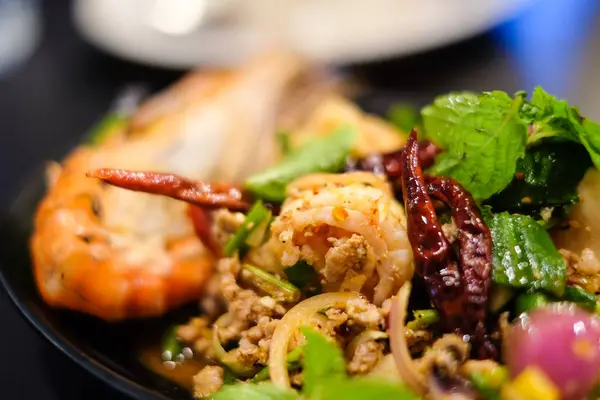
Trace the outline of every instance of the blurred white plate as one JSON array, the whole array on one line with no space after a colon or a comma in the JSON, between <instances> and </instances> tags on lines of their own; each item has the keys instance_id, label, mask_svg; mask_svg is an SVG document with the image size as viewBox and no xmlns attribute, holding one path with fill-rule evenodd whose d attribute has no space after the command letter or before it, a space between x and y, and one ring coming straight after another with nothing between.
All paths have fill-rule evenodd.
<instances>
[{"instance_id":1,"label":"blurred white plate","mask_svg":"<svg viewBox=\"0 0 600 400\"><path fill-rule=\"evenodd\" d=\"M324 62L341 63L367 61L384 57L405 55L430 49L476 35L511 17L526 4L535 0L125 0L79 0L74 3L74 19L79 30L88 41L112 54L138 62L166 67L187 68L199 65L231 65L266 47L281 46L299 51L311 58Z\"/></svg>"}]
</instances>

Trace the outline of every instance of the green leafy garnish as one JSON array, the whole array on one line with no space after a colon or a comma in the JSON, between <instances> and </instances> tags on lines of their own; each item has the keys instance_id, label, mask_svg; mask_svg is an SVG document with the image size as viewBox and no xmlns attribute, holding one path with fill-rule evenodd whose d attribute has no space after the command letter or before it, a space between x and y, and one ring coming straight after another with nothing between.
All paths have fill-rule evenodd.
<instances>
[{"instance_id":1,"label":"green leafy garnish","mask_svg":"<svg viewBox=\"0 0 600 400\"><path fill-rule=\"evenodd\" d=\"M534 91L530 102L531 104L527 111L522 112L524 118L528 118L532 125L532 130L528 140L528 144L532 144L544 139L560 140L563 141L567 140L582 144L588 152L591 159L596 167L600 169L600 125L592 120L581 117L578 109L574 107L570 107L566 100L560 100L544 91L541 87L537 86Z\"/></svg>"},{"instance_id":2,"label":"green leafy garnish","mask_svg":"<svg viewBox=\"0 0 600 400\"><path fill-rule=\"evenodd\" d=\"M327 386L327 382L346 378L346 363L341 349L334 343L329 340L322 334L311 328L306 327L302 327L301 331L306 339L305 351L303 361L303 394L312 397L318 398L318 394Z\"/></svg>"},{"instance_id":3,"label":"green leafy garnish","mask_svg":"<svg viewBox=\"0 0 600 400\"><path fill-rule=\"evenodd\" d=\"M292 266L285 269L284 272L288 278L289 281L304 292L308 297L315 295L321 292L321 287L319 275L311 265L301 260Z\"/></svg>"},{"instance_id":4,"label":"green leafy garnish","mask_svg":"<svg viewBox=\"0 0 600 400\"><path fill-rule=\"evenodd\" d=\"M290 133L286 131L279 131L281 132L277 132L276 137L281 151L284 156L289 154L291 152L291 148Z\"/></svg>"},{"instance_id":5,"label":"green leafy garnish","mask_svg":"<svg viewBox=\"0 0 600 400\"><path fill-rule=\"evenodd\" d=\"M347 380L331 379L323 383L318 397L312 397L313 399L330 400L337 400L339 399L350 400L381 399L406 400L417 400L421 398L415 394L405 386L391 382L379 380L374 380L366 378L356 378Z\"/></svg>"},{"instance_id":6,"label":"green leafy garnish","mask_svg":"<svg viewBox=\"0 0 600 400\"><path fill-rule=\"evenodd\" d=\"M446 150L438 158L430 172L436 175L449 176L458 180L476 199L483 200L503 189L510 183L516 170L517 160L524 156L527 136L527 126L519 116L519 111L523 101L522 97L510 98L505 92L493 91L478 95L471 93L453 93L436 98L433 104L426 107L421 111L426 136Z\"/></svg>"},{"instance_id":7,"label":"green leafy garnish","mask_svg":"<svg viewBox=\"0 0 600 400\"><path fill-rule=\"evenodd\" d=\"M293 151L284 158L281 163L262 172L248 178L245 183L246 188L256 196L270 201L281 202L285 199L285 189L288 183L296 178L307 174L321 172L338 172L342 170L345 161L354 145L356 137L356 130L349 126L342 126L333 133L325 137L312 139Z\"/></svg>"},{"instance_id":8,"label":"green leafy garnish","mask_svg":"<svg viewBox=\"0 0 600 400\"><path fill-rule=\"evenodd\" d=\"M394 105L389 109L387 114L387 118L391 123L404 132L409 132L416 126L420 123L420 115L417 109L413 106L409 104L400 103Z\"/></svg>"},{"instance_id":9,"label":"green leafy garnish","mask_svg":"<svg viewBox=\"0 0 600 400\"><path fill-rule=\"evenodd\" d=\"M162 353L162 358L166 361L170 361L175 360L178 355L182 353L184 347L179 340L177 335L177 331L178 325L173 325L167 330L163 336L161 345Z\"/></svg>"},{"instance_id":10,"label":"green leafy garnish","mask_svg":"<svg viewBox=\"0 0 600 400\"><path fill-rule=\"evenodd\" d=\"M272 297L277 301L290 302L295 302L299 300L301 296L301 291L295 286L289 282L284 280L277 276L257 267L245 263L241 268L249 273L250 277L243 279L250 281L251 284Z\"/></svg>"},{"instance_id":11,"label":"green leafy garnish","mask_svg":"<svg viewBox=\"0 0 600 400\"><path fill-rule=\"evenodd\" d=\"M299 399L298 393L294 390L281 388L269 383L254 384L250 384L240 383L232 385L225 385L216 393L210 398L214 400L294 400Z\"/></svg>"},{"instance_id":12,"label":"green leafy garnish","mask_svg":"<svg viewBox=\"0 0 600 400\"><path fill-rule=\"evenodd\" d=\"M544 306L550 302L549 296L541 292L535 292L529 293L525 292L518 296L515 302L515 313L519 314Z\"/></svg>"},{"instance_id":13,"label":"green leafy garnish","mask_svg":"<svg viewBox=\"0 0 600 400\"><path fill-rule=\"evenodd\" d=\"M86 136L83 143L93 146L99 145L101 143L111 136L112 134L125 127L128 122L129 118L120 113L112 112L102 118L91 130Z\"/></svg>"},{"instance_id":14,"label":"green leafy garnish","mask_svg":"<svg viewBox=\"0 0 600 400\"><path fill-rule=\"evenodd\" d=\"M583 308L591 312L595 312L598 302L596 296L587 292L581 288L577 286L566 286L563 294L559 300L568 301L574 303Z\"/></svg>"},{"instance_id":15,"label":"green leafy garnish","mask_svg":"<svg viewBox=\"0 0 600 400\"><path fill-rule=\"evenodd\" d=\"M301 357L303 353L303 347L297 347L288 354L286 359L288 367L288 373L297 370L301 367L300 362ZM269 379L270 375L270 371L268 366L266 366L253 377L252 382L255 383L263 381Z\"/></svg>"},{"instance_id":16,"label":"green leafy garnish","mask_svg":"<svg viewBox=\"0 0 600 400\"><path fill-rule=\"evenodd\" d=\"M263 221L271 219L272 215L271 211L263 205L262 201L258 200L249 211L243 223L225 244L223 249L224 255L230 257L238 250L245 250L245 242L252 232L260 227Z\"/></svg>"},{"instance_id":17,"label":"green leafy garnish","mask_svg":"<svg viewBox=\"0 0 600 400\"><path fill-rule=\"evenodd\" d=\"M577 188L585 173L592 164L586 150L580 145L570 142L547 142L529 149L524 158L518 161L515 176L511 183L503 190L486 201L496 212L505 211L524 213L539 218L542 208L569 206L578 202Z\"/></svg>"},{"instance_id":18,"label":"green leafy garnish","mask_svg":"<svg viewBox=\"0 0 600 400\"><path fill-rule=\"evenodd\" d=\"M301 350L296 349L289 353L287 360L289 368L300 360L303 370L303 385L300 393L294 390L280 388L268 383L241 383L233 385L226 385L211 398L215 400L235 400L239 399L262 400L335 400L339 399L356 400L375 398L403 400L415 400L420 398L404 385L381 380L362 378L348 378L346 371L346 364L342 351L336 343L319 332L306 326L302 326L301 331L306 341ZM252 381L268 379L268 369L263 369Z\"/></svg>"},{"instance_id":19,"label":"green leafy garnish","mask_svg":"<svg viewBox=\"0 0 600 400\"><path fill-rule=\"evenodd\" d=\"M475 372L470 375L470 381L485 400L501 400L500 389L502 385L508 382L509 376L507 369L504 367L499 366L489 371L479 371Z\"/></svg>"},{"instance_id":20,"label":"green leafy garnish","mask_svg":"<svg viewBox=\"0 0 600 400\"><path fill-rule=\"evenodd\" d=\"M540 224L530 217L523 215L511 215L507 213L499 213L485 219L492 233L493 245L493 279L495 283L525 289L544 290L559 296L563 294L566 277L566 263L554 245L549 235Z\"/></svg>"},{"instance_id":21,"label":"green leafy garnish","mask_svg":"<svg viewBox=\"0 0 600 400\"><path fill-rule=\"evenodd\" d=\"M417 310L413 311L414 319L406 324L407 328L414 330L422 329L431 325L439 321L439 315L436 310L430 309L424 310Z\"/></svg>"}]
</instances>

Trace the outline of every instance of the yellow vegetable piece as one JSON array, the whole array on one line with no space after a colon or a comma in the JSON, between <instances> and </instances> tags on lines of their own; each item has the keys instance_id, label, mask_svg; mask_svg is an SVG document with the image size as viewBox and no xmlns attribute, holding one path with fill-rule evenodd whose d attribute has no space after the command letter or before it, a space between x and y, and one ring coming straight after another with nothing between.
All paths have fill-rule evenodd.
<instances>
[{"instance_id":1,"label":"yellow vegetable piece","mask_svg":"<svg viewBox=\"0 0 600 400\"><path fill-rule=\"evenodd\" d=\"M502 388L501 394L502 400L560 400L560 392L554 384L538 367L530 366L520 373L513 381Z\"/></svg>"}]
</instances>

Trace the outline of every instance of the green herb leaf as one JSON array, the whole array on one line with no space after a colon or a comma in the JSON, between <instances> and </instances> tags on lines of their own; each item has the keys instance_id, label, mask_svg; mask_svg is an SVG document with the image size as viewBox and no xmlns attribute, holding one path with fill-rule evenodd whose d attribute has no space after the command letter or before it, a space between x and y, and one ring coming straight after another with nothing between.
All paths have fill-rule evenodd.
<instances>
[{"instance_id":1,"label":"green herb leaf","mask_svg":"<svg viewBox=\"0 0 600 400\"><path fill-rule=\"evenodd\" d=\"M286 131L281 131L276 134L276 137L282 153L284 156L289 154L291 151L290 133Z\"/></svg>"},{"instance_id":2,"label":"green herb leaf","mask_svg":"<svg viewBox=\"0 0 600 400\"><path fill-rule=\"evenodd\" d=\"M304 347L303 370L303 384L302 393L310 398L321 398L318 394L322 392L332 380L341 379L346 378L346 366L344 357L340 348L322 334L311 328L304 326L300 330L307 341Z\"/></svg>"},{"instance_id":3,"label":"green herb leaf","mask_svg":"<svg viewBox=\"0 0 600 400\"><path fill-rule=\"evenodd\" d=\"M312 266L304 261L299 261L291 267L285 269L284 272L288 278L289 281L304 292L307 296L311 296L321 292L321 287L319 275Z\"/></svg>"},{"instance_id":4,"label":"green herb leaf","mask_svg":"<svg viewBox=\"0 0 600 400\"><path fill-rule=\"evenodd\" d=\"M313 400L336 400L340 399L349 400L380 399L409 400L417 400L421 398L404 385L397 383L364 378L356 378L348 380L344 380L332 378L327 378L323 383L317 395L311 398Z\"/></svg>"},{"instance_id":5,"label":"green herb leaf","mask_svg":"<svg viewBox=\"0 0 600 400\"><path fill-rule=\"evenodd\" d=\"M596 296L587 292L581 288L577 286L566 286L563 294L559 300L568 301L574 303L583 308L589 311L594 312L598 304Z\"/></svg>"},{"instance_id":6,"label":"green herb leaf","mask_svg":"<svg viewBox=\"0 0 600 400\"><path fill-rule=\"evenodd\" d=\"M86 136L83 143L93 146L97 146L110 137L112 134L125 127L129 119L125 116L116 112L112 112L103 117L91 130Z\"/></svg>"},{"instance_id":7,"label":"green herb leaf","mask_svg":"<svg viewBox=\"0 0 600 400\"><path fill-rule=\"evenodd\" d=\"M416 126L420 123L420 115L417 109L413 106L409 104L400 103L394 105L389 109L387 114L387 118L391 123L404 132L409 132Z\"/></svg>"},{"instance_id":8,"label":"green herb leaf","mask_svg":"<svg viewBox=\"0 0 600 400\"><path fill-rule=\"evenodd\" d=\"M498 284L509 285L516 288L535 289L542 289L559 296L563 294L566 277L566 266L563 258L557 250L548 234L539 223L530 217L522 215L511 215L507 213L499 213L486 220L491 231L493 240L493 281Z\"/></svg>"},{"instance_id":9,"label":"green herb leaf","mask_svg":"<svg viewBox=\"0 0 600 400\"><path fill-rule=\"evenodd\" d=\"M585 173L592 164L587 152L581 145L571 142L545 142L528 150L524 158L518 161L515 177L506 188L486 201L496 212L503 211L526 213L532 216L539 215L541 209L549 207L561 207L574 204L578 201L577 188Z\"/></svg>"},{"instance_id":10,"label":"green herb leaf","mask_svg":"<svg viewBox=\"0 0 600 400\"><path fill-rule=\"evenodd\" d=\"M332 134L326 137L313 139L295 150L282 160L280 164L248 178L245 183L246 188L258 197L271 201L282 202L285 198L285 189L288 183L301 176L312 173L323 172L338 172L342 170L345 161L354 145L356 137L356 130L349 126L341 126Z\"/></svg>"},{"instance_id":11,"label":"green herb leaf","mask_svg":"<svg viewBox=\"0 0 600 400\"><path fill-rule=\"evenodd\" d=\"M537 292L527 293L527 292L519 295L515 302L515 312L518 314L529 311L533 309L541 307L551 302L547 295L542 292Z\"/></svg>"},{"instance_id":12,"label":"green herb leaf","mask_svg":"<svg viewBox=\"0 0 600 400\"><path fill-rule=\"evenodd\" d=\"M523 101L522 97L512 99L504 92L494 91L478 95L471 93L454 93L436 98L433 104L421 110L426 136L446 150L438 158L431 170L432 174L449 176L457 179L477 199L485 199L505 188L513 179L518 159L524 156L527 136L527 127L518 114Z\"/></svg>"},{"instance_id":13,"label":"green herb leaf","mask_svg":"<svg viewBox=\"0 0 600 400\"><path fill-rule=\"evenodd\" d=\"M239 383L232 385L225 385L216 393L210 398L214 400L295 400L301 398L296 391L291 389L284 389L269 383L251 384Z\"/></svg>"},{"instance_id":14,"label":"green herb leaf","mask_svg":"<svg viewBox=\"0 0 600 400\"><path fill-rule=\"evenodd\" d=\"M225 244L223 249L224 255L229 257L233 255L236 250L244 250L246 240L251 233L256 229L258 229L264 220L270 220L272 214L270 210L263 205L262 201L258 200L252 207L247 214L243 224L242 224Z\"/></svg>"}]
</instances>

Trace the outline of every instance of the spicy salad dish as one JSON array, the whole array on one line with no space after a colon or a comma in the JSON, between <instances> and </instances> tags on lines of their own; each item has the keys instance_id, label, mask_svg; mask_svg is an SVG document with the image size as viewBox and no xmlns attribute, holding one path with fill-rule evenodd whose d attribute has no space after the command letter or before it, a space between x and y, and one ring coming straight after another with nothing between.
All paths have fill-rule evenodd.
<instances>
[{"instance_id":1,"label":"spicy salad dish","mask_svg":"<svg viewBox=\"0 0 600 400\"><path fill-rule=\"evenodd\" d=\"M196 399L452 399L579 400L600 398L600 208L600 124L582 116L577 108L537 87L531 92L455 92L439 95L419 111L398 105L385 117L367 114L351 101L340 78L290 53L267 53L234 70L194 70L177 83L127 111L111 113L94 133L60 163L48 164L47 191L36 212L30 246L36 283L43 300L51 306L88 314L114 325L128 319L163 318L185 304L198 304L196 317L163 333L161 370L183 371Z\"/></svg>"}]
</instances>

